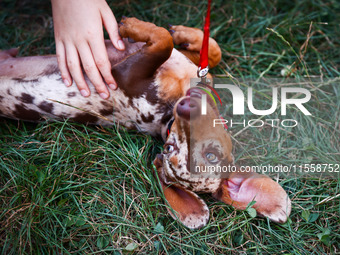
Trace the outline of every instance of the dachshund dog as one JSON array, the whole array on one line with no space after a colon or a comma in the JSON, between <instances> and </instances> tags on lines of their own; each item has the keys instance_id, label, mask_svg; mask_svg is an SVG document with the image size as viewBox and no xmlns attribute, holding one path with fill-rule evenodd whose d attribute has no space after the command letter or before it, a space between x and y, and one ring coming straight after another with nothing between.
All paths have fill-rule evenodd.
<instances>
[{"instance_id":1,"label":"dachshund dog","mask_svg":"<svg viewBox=\"0 0 340 255\"><path fill-rule=\"evenodd\" d=\"M208 112L206 116L195 117L201 104L202 91L190 87L190 78L196 77L203 32L198 29L181 26L171 26L169 31L156 25L133 18L123 18L119 27L119 33L124 39L126 50L122 52L115 49L110 43L106 42L107 50L112 69L112 73L119 88L112 92L110 100L103 100L95 91L94 86L90 86L93 95L86 98L82 97L75 86L66 87L63 83L55 56L14 57L19 52L15 49L0 52L0 116L36 122L47 119L63 120L68 119L78 122L100 125L111 125L115 123L161 138L165 141L164 151L158 155L154 162L167 201L170 206L169 213L189 228L199 228L208 223L209 211L206 204L196 193L212 193L214 197L238 209L245 209L250 202L257 201L253 206L259 214L281 223L286 221L291 209L291 201L281 186L268 177L254 173L243 173L238 171L222 176L208 177L190 173L190 165L233 165L232 146L229 135L224 129L211 133L201 125L218 116L218 111L213 104L208 103ZM221 51L215 40L209 37L209 67L215 67L221 59ZM86 82L91 83L84 73ZM180 46L176 50L174 44Z\"/></svg>"}]
</instances>

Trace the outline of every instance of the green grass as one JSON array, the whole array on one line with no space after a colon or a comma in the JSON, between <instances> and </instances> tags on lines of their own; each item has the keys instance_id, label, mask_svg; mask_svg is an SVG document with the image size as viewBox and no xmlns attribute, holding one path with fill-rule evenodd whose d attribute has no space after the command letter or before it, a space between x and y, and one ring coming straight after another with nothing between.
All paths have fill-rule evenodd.
<instances>
[{"instance_id":1,"label":"green grass","mask_svg":"<svg viewBox=\"0 0 340 255\"><path fill-rule=\"evenodd\" d=\"M192 231L184 227L169 216L156 180L153 175L152 161L161 148L161 143L145 135L112 128L92 127L66 122L58 122L34 124L0 119L0 250L2 254L188 254L339 254L340 230L339 175L332 178L322 178L316 175L297 177L290 175L280 179L280 183L292 199L292 214L287 224L279 225L260 218L253 218L245 212L238 211L204 194L212 215L209 224L200 230ZM275 78L279 77L282 69L291 66L293 77L304 77L308 75L325 81L339 78L340 50L339 12L340 6L339 1L304 0L295 2L294 1L213 1L212 12L211 34L216 38L223 51L223 59L219 66L212 71L216 76L227 77L229 73L236 78L257 79L262 76ZM246 129L238 128L231 130L237 162L250 165L267 164L340 163L339 126L340 93L339 80L331 83L311 83L305 87L312 92L312 100L307 104L314 117L307 117L292 109L291 117L297 119L301 125L294 129L280 129L265 127L261 129ZM0 4L0 48L20 47L20 55L52 54L55 50L51 13L49 1L18 1L2 0ZM120 3L110 3L118 20L122 15L134 16L166 27L167 23L201 27L205 13L205 1L187 1L173 2L157 0L153 1L127 1ZM263 97L258 93L254 100L265 107ZM268 88L258 88L261 93L268 94Z\"/></svg>"}]
</instances>

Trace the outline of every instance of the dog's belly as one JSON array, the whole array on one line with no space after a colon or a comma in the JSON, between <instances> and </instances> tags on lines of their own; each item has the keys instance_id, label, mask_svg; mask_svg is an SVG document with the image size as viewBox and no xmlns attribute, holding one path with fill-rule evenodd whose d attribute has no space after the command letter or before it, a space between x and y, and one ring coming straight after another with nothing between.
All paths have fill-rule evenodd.
<instances>
[{"instance_id":1,"label":"dog's belly","mask_svg":"<svg viewBox=\"0 0 340 255\"><path fill-rule=\"evenodd\" d=\"M129 98L119 88L115 91L111 91L111 100L103 100L96 92L92 84L87 79L91 92L91 96L87 98L81 96L75 84L70 87L64 85L57 66L56 58L52 56L17 58L10 58L0 62L0 115L10 118L32 121L39 121L45 119L55 119L59 120L70 119L77 122L104 125L112 125L115 121L129 128L137 129L143 132L156 136L160 135L164 136L166 129L166 123L172 114L172 109L174 101L181 97L185 91L189 88L190 78L195 76L196 67L183 55L174 49L172 55L160 68L152 84L156 91L156 96L161 100L151 103L143 94L137 98ZM144 43L127 44L127 52L122 53L112 48L108 48L110 58L113 62L119 62L126 56L139 49ZM165 88L178 90L172 98L164 98ZM167 96L172 93L166 92Z\"/></svg>"},{"instance_id":2,"label":"dog's belly","mask_svg":"<svg viewBox=\"0 0 340 255\"><path fill-rule=\"evenodd\" d=\"M43 76L32 79L22 78L24 79L11 79L0 77L0 115L10 118L32 121L38 121L44 119L71 119L82 122L87 118L89 123L99 124L112 123L112 102L109 100L103 101L95 92L91 97L87 98L81 97L75 85L68 88L62 82L60 75L55 73L48 76ZM109 120L100 120L96 117L88 113L91 112L101 114ZM111 109L111 116L103 111Z\"/></svg>"},{"instance_id":3,"label":"dog's belly","mask_svg":"<svg viewBox=\"0 0 340 255\"><path fill-rule=\"evenodd\" d=\"M52 74L52 75L40 77L33 80L12 80L0 78L0 115L5 117L36 122L46 119L62 120L69 119L76 122L100 125L111 125L115 122L132 129L137 129L143 132L153 135L160 135L162 119L165 113L163 104L152 104L146 100L144 96L132 99L127 97L119 88L115 91L111 91L112 99L104 100L95 92L93 86L90 86L92 94L87 99L81 96L76 86L66 87L62 82L59 74Z\"/></svg>"}]
</instances>

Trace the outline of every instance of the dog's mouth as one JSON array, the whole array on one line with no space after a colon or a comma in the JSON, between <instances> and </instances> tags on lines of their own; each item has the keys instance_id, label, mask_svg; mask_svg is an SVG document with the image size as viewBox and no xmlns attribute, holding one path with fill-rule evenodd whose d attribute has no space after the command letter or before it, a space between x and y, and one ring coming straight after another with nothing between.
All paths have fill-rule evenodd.
<instances>
[{"instance_id":1,"label":"dog's mouth","mask_svg":"<svg viewBox=\"0 0 340 255\"><path fill-rule=\"evenodd\" d=\"M230 193L231 194L235 196L237 196L238 192L239 192L242 185L245 180L246 179L239 177L235 177L237 178L231 178L227 179L224 181L226 185L227 186Z\"/></svg>"}]
</instances>

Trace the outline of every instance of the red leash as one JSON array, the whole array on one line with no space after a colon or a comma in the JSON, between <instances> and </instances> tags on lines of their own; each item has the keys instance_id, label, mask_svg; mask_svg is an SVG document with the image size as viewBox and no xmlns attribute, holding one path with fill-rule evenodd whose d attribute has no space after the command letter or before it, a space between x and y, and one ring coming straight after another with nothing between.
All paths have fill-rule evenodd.
<instances>
[{"instance_id":1,"label":"red leash","mask_svg":"<svg viewBox=\"0 0 340 255\"><path fill-rule=\"evenodd\" d=\"M205 20L204 29L204 34L202 46L200 53L200 59L198 71L198 77L205 77L207 74L209 69L208 66L208 50L209 46L210 26L210 12L211 0L208 0L208 5L207 12Z\"/></svg>"},{"instance_id":2,"label":"red leash","mask_svg":"<svg viewBox=\"0 0 340 255\"><path fill-rule=\"evenodd\" d=\"M209 87L217 96L222 106L222 104L221 100L217 92L210 86L206 84L205 83L205 78L208 73L209 69L208 64L209 64L208 59L209 40L210 34L210 14L211 0L208 0L208 5L207 10L204 27L204 34L201 51L200 52L200 60L198 69L197 73L198 77L202 79L202 84L199 85L204 85ZM226 122L222 116L220 116L220 119L224 121L224 124L223 124L226 129L228 129Z\"/></svg>"},{"instance_id":3,"label":"red leash","mask_svg":"<svg viewBox=\"0 0 340 255\"><path fill-rule=\"evenodd\" d=\"M222 104L221 100L216 91L212 88L209 85L205 84L205 78L208 73L209 68L208 67L208 48L209 44L210 28L210 12L211 0L208 0L208 5L204 28L204 35L201 49L200 54L200 60L198 69L197 74L199 78L202 78L202 84L200 85L208 86L217 96L221 104ZM175 120L173 120L169 122L167 130L167 134L169 137L171 127L174 121Z\"/></svg>"}]
</instances>

